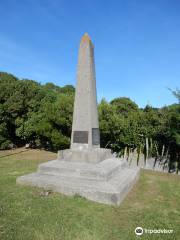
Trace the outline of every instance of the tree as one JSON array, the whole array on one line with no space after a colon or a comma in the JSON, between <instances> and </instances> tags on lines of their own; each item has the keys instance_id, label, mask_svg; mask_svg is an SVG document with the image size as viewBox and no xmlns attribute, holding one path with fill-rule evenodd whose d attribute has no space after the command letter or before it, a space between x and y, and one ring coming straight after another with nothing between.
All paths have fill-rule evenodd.
<instances>
[{"instance_id":1,"label":"tree","mask_svg":"<svg viewBox=\"0 0 180 240\"><path fill-rule=\"evenodd\" d=\"M170 90L177 99L180 105L180 90L178 88L175 90L171 90L170 88Z\"/></svg>"},{"instance_id":2,"label":"tree","mask_svg":"<svg viewBox=\"0 0 180 240\"><path fill-rule=\"evenodd\" d=\"M0 72L0 149L8 148L12 142L19 146L23 144L31 142L34 146L42 147L54 150L68 148L70 143L73 108L74 96L75 90L73 86L69 85L62 87L56 85L52 83L47 83L43 85L31 80L25 79L20 80L11 74ZM114 98L110 103L103 99L98 106L100 127L101 142L101 146L110 148L114 151L119 152L125 149L131 150L136 149L147 154L147 149L151 149L151 154L168 153L172 165L180 160L180 93L177 88L173 93L177 98L179 103L161 108L154 108L148 105L143 109L139 109L137 104L130 99L125 97ZM149 148L148 144L152 145Z\"/></svg>"},{"instance_id":3,"label":"tree","mask_svg":"<svg viewBox=\"0 0 180 240\"><path fill-rule=\"evenodd\" d=\"M138 105L130 99L125 97L121 97L113 99L110 103L111 104L114 106L118 114L119 113L126 115L130 112L133 111L137 111L138 109Z\"/></svg>"}]
</instances>

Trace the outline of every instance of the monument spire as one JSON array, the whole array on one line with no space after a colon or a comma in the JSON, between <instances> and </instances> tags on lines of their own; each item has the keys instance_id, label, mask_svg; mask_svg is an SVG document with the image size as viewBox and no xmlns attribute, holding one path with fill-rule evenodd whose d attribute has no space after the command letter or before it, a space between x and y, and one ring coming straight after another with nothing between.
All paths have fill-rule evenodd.
<instances>
[{"instance_id":1,"label":"monument spire","mask_svg":"<svg viewBox=\"0 0 180 240\"><path fill-rule=\"evenodd\" d=\"M71 140L71 149L75 149L94 148L100 147L100 142L99 127L97 105L96 82L95 72L94 53L94 48L91 40L88 34L86 32L81 39L79 50L78 62L77 71L77 78L75 98L74 107L73 120Z\"/></svg>"},{"instance_id":2,"label":"monument spire","mask_svg":"<svg viewBox=\"0 0 180 240\"><path fill-rule=\"evenodd\" d=\"M91 200L108 204L119 204L124 198L138 178L139 172L139 168L129 168L126 159L116 159L111 153L111 149L100 148L99 126L98 119L95 72L94 57L94 50L93 45L88 34L84 34L80 43L77 72L77 79L74 108L71 144L71 149L59 150L57 160L55 160L40 164L37 172L22 176L17 179L17 184L30 185L40 187L69 195L78 194Z\"/></svg>"},{"instance_id":3,"label":"monument spire","mask_svg":"<svg viewBox=\"0 0 180 240\"><path fill-rule=\"evenodd\" d=\"M90 37L88 33L85 33L81 39L81 42L87 41L91 41Z\"/></svg>"}]
</instances>

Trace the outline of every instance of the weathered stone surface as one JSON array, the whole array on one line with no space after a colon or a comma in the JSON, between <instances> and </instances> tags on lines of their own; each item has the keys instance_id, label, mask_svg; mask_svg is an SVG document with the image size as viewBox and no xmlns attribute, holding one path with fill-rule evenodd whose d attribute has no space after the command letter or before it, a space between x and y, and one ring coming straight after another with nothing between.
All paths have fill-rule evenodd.
<instances>
[{"instance_id":1,"label":"weathered stone surface","mask_svg":"<svg viewBox=\"0 0 180 240\"><path fill-rule=\"evenodd\" d=\"M116 159L107 159L97 164L91 163L70 162L55 160L44 163L39 165L38 171L42 173L49 174L65 176L78 178L91 180L90 179L107 181L108 180L114 176L120 169L123 169L128 166L126 161L119 161Z\"/></svg>"},{"instance_id":2,"label":"weathered stone surface","mask_svg":"<svg viewBox=\"0 0 180 240\"><path fill-rule=\"evenodd\" d=\"M67 162L56 160L52 161L39 165L38 172L19 177L17 180L18 184L35 186L45 188L43 189L51 190L69 195L78 194L87 198L88 199L102 203L115 205L120 203L135 183L138 178L139 174L139 168L134 168L132 169L127 167L126 162L119 159L108 159L96 164L85 163Z\"/></svg>"},{"instance_id":3,"label":"weathered stone surface","mask_svg":"<svg viewBox=\"0 0 180 240\"><path fill-rule=\"evenodd\" d=\"M104 160L110 158L112 158L111 150L110 149L98 148L90 149L86 148L88 149L77 150L79 149L69 149L58 151L58 159L61 160L65 161L82 162L96 163Z\"/></svg>"},{"instance_id":4,"label":"weathered stone surface","mask_svg":"<svg viewBox=\"0 0 180 240\"><path fill-rule=\"evenodd\" d=\"M100 137L98 129L99 129L98 115L97 106L96 81L95 73L94 54L94 48L90 38L86 32L82 38L80 43L79 52L77 71L77 79L75 97L73 117L72 131L71 142L71 149L78 149L95 148L100 147ZM86 140L85 133L83 139L80 133L78 139L77 136L74 132L81 132L79 131L88 132L88 142L80 140ZM95 129L96 133L93 140L93 129Z\"/></svg>"}]
</instances>

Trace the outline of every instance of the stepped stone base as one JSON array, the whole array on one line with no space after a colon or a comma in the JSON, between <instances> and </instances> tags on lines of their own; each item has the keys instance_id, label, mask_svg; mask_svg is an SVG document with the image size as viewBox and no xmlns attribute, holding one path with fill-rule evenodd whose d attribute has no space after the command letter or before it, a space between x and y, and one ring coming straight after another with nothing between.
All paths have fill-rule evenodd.
<instances>
[{"instance_id":1,"label":"stepped stone base","mask_svg":"<svg viewBox=\"0 0 180 240\"><path fill-rule=\"evenodd\" d=\"M45 188L43 189L51 190L69 195L78 194L88 199L98 202L108 204L113 204L115 205L120 203L133 186L138 178L139 174L139 168L128 168L126 161L119 159L115 158L111 158L97 163L92 163L84 162L57 160L50 161L46 163L40 164L37 172L23 176L17 178L17 183L24 185L30 185Z\"/></svg>"}]
</instances>

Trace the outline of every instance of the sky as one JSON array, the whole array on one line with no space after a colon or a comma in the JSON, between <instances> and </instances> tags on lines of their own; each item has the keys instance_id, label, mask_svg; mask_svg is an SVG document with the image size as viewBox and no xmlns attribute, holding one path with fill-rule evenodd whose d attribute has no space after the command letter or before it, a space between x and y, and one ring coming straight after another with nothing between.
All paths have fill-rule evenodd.
<instances>
[{"instance_id":1,"label":"sky","mask_svg":"<svg viewBox=\"0 0 180 240\"><path fill-rule=\"evenodd\" d=\"M94 0L4 0L0 0L0 71L10 72L19 78L23 78L35 80L43 84L47 82L52 82L57 85L62 86L71 84L75 86L76 80L76 71L79 43L82 36L86 31L89 34L95 47L95 58L98 102L103 98L109 101L117 97L128 97L137 103L141 108L148 104L156 107L160 107L177 102L176 98L172 94L169 89L173 89L180 88L180 0L174 0Z\"/></svg>"}]
</instances>

